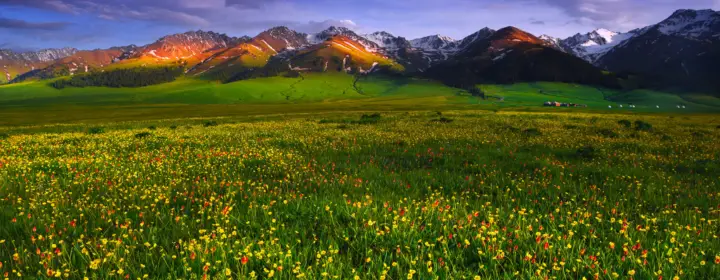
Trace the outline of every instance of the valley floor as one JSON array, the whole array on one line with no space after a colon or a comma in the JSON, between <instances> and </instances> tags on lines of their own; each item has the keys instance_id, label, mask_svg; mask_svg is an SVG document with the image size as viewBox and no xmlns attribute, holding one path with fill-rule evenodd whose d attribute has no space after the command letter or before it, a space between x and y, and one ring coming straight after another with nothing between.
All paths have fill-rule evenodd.
<instances>
[{"instance_id":1,"label":"valley floor","mask_svg":"<svg viewBox=\"0 0 720 280\"><path fill-rule=\"evenodd\" d=\"M348 112L308 114L293 118L281 116L162 120L3 128L0 133L0 273L12 278L106 279L110 278L193 279L301 278L314 279L594 279L660 279L710 279L720 274L719 210L720 200L720 117L713 115L691 116L521 112L461 111L366 114Z\"/></svg>"},{"instance_id":2,"label":"valley floor","mask_svg":"<svg viewBox=\"0 0 720 280\"><path fill-rule=\"evenodd\" d=\"M357 79L353 76L342 74L306 74L297 78L277 77L254 79L225 84L193 79L183 79L170 83L140 88L67 88L58 90L48 86L47 82L33 82L0 86L0 126L20 126L75 122L94 123L112 121L124 121L177 118L198 118L310 113L317 112L362 111L485 110L500 111L596 112L629 114L638 113L703 114L720 112L720 98L693 93L680 95L642 90L623 92L586 86L557 83L524 83L509 85L479 85L487 99L471 96L468 92L425 80L376 76ZM587 105L587 108L544 108L542 104L547 101L554 101ZM629 108L630 103L636 107Z\"/></svg>"}]
</instances>

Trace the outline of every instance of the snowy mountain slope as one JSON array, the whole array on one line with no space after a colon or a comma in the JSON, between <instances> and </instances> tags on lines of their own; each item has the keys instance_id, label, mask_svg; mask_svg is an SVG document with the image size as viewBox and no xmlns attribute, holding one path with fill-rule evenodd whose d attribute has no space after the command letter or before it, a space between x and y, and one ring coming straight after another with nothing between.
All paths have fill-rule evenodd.
<instances>
[{"instance_id":1,"label":"snowy mountain slope","mask_svg":"<svg viewBox=\"0 0 720 280\"><path fill-rule=\"evenodd\" d=\"M482 39L472 36L466 42L467 46L459 51L448 59L435 64L425 72L427 76L444 82L449 85L462 88L473 87L478 84L491 82L500 83L512 83L522 81L559 81L612 86L612 82L607 83L602 70L581 59L552 47L544 40L515 27L505 27Z\"/></svg>"},{"instance_id":2,"label":"snowy mountain slope","mask_svg":"<svg viewBox=\"0 0 720 280\"><path fill-rule=\"evenodd\" d=\"M307 41L311 44L318 44L331 38L338 35L346 37L361 44L367 50L373 52L378 52L380 48L378 44L364 37L359 35L353 31L347 28L343 27L338 27L332 26L327 29L315 34L307 35Z\"/></svg>"},{"instance_id":3,"label":"snowy mountain slope","mask_svg":"<svg viewBox=\"0 0 720 280\"><path fill-rule=\"evenodd\" d=\"M185 59L200 59L202 53L210 50L226 48L236 43L238 39L226 35L213 32L209 32L201 31L192 31L184 33L169 35L161 38L153 43L143 47L141 51L136 54L133 58L147 58L160 61L169 61Z\"/></svg>"},{"instance_id":4,"label":"snowy mountain slope","mask_svg":"<svg viewBox=\"0 0 720 280\"><path fill-rule=\"evenodd\" d=\"M666 35L683 37L702 40L705 39L711 39L713 40L720 39L720 13L712 10L678 10L672 14L669 18L656 25L658 31Z\"/></svg>"},{"instance_id":5,"label":"snowy mountain slope","mask_svg":"<svg viewBox=\"0 0 720 280\"><path fill-rule=\"evenodd\" d=\"M19 75L45 67L54 61L60 59L70 56L78 52L78 50L73 48L62 48L60 49L45 49L37 51L23 52L15 52L11 50L0 49L0 84L10 82Z\"/></svg>"},{"instance_id":6,"label":"snowy mountain slope","mask_svg":"<svg viewBox=\"0 0 720 280\"><path fill-rule=\"evenodd\" d=\"M69 56L77 52L78 50L74 48L62 48L58 49L45 49L37 51L24 52L20 53L14 52L11 50L0 49L0 60L20 60L28 62L48 62Z\"/></svg>"},{"instance_id":7,"label":"snowy mountain slope","mask_svg":"<svg viewBox=\"0 0 720 280\"><path fill-rule=\"evenodd\" d=\"M429 63L432 64L449 59L453 56L462 51L475 42L488 38L495 33L495 31L486 27L460 40L455 40L447 36L437 35L428 36L412 40L410 42L413 47L422 51Z\"/></svg>"},{"instance_id":8,"label":"snowy mountain slope","mask_svg":"<svg viewBox=\"0 0 720 280\"><path fill-rule=\"evenodd\" d=\"M564 50L561 45L561 39L544 34L538 37L538 38L544 41L547 45L552 47L556 49L564 51Z\"/></svg>"},{"instance_id":9,"label":"snowy mountain slope","mask_svg":"<svg viewBox=\"0 0 720 280\"><path fill-rule=\"evenodd\" d=\"M456 40L449 37L437 34L439 35L433 35L420 38L416 39L410 41L412 47L421 49L426 50L440 50L444 49L446 50L455 48L456 44Z\"/></svg>"},{"instance_id":10,"label":"snowy mountain slope","mask_svg":"<svg viewBox=\"0 0 720 280\"><path fill-rule=\"evenodd\" d=\"M402 37L394 36L394 35L384 31L381 31L363 35L361 36L378 45L378 47L382 49L391 51L405 48L412 47L411 42Z\"/></svg>"},{"instance_id":11,"label":"snowy mountain slope","mask_svg":"<svg viewBox=\"0 0 720 280\"><path fill-rule=\"evenodd\" d=\"M626 33L620 33L601 28L585 34L577 34L568 38L558 41L560 47L565 51L581 58L589 62L593 63L614 47L629 39L636 35L633 31Z\"/></svg>"},{"instance_id":12,"label":"snowy mountain slope","mask_svg":"<svg viewBox=\"0 0 720 280\"><path fill-rule=\"evenodd\" d=\"M669 17L657 24L633 31L635 35L612 48L596 61L596 65L614 72L642 74L646 85L657 87L681 87L700 91L713 92L720 92L720 66L720 13L709 10L678 10Z\"/></svg>"}]
</instances>

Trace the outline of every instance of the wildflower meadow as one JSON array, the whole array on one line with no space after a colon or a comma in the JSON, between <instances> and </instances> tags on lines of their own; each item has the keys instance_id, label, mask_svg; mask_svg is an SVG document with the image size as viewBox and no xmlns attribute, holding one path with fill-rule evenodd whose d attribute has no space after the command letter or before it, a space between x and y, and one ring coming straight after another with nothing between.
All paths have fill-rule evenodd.
<instances>
[{"instance_id":1,"label":"wildflower meadow","mask_svg":"<svg viewBox=\"0 0 720 280\"><path fill-rule=\"evenodd\" d=\"M291 118L191 120L59 127L48 131L14 130L0 131L0 279L547 279L720 279L720 120L711 116L688 116L466 111L298 116Z\"/></svg>"}]
</instances>

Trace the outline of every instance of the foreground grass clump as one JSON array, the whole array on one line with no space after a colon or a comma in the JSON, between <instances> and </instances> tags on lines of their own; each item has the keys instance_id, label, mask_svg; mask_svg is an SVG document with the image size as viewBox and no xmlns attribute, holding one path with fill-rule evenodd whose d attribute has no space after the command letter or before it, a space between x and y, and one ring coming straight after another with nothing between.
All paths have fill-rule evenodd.
<instances>
[{"instance_id":1,"label":"foreground grass clump","mask_svg":"<svg viewBox=\"0 0 720 280\"><path fill-rule=\"evenodd\" d=\"M720 132L716 130L717 120L706 116L669 119L663 116L637 118L652 125L652 130L616 130L622 117L613 115L447 112L442 116L453 120L452 125L434 121L437 113L385 114L370 126L318 121L322 117L295 119L205 123L173 121L174 130L160 124L150 133L147 124L104 125L105 133L89 134L86 129L63 133L15 134L0 143L0 276L11 278L130 279L144 278L183 279L307 278L370 279L607 279L711 279L720 273L719 215L720 195ZM597 133L603 130L615 131L612 138ZM356 120L369 119L359 115L341 117Z\"/></svg>"}]
</instances>

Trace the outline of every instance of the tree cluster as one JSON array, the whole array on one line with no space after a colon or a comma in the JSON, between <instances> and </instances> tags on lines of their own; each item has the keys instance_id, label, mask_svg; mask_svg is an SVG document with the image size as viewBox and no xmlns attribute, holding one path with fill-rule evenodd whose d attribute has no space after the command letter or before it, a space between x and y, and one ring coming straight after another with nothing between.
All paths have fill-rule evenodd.
<instances>
[{"instance_id":1,"label":"tree cluster","mask_svg":"<svg viewBox=\"0 0 720 280\"><path fill-rule=\"evenodd\" d=\"M68 87L89 87L93 86L102 87L140 87L169 82L171 82L183 74L184 68L180 66L165 66L163 67L143 67L119 69L101 72L95 72L80 74L68 78L56 80L50 84L55 88L60 89Z\"/></svg>"}]
</instances>

